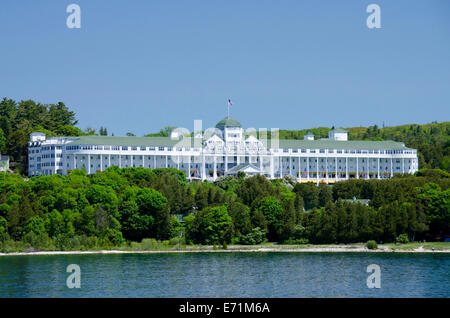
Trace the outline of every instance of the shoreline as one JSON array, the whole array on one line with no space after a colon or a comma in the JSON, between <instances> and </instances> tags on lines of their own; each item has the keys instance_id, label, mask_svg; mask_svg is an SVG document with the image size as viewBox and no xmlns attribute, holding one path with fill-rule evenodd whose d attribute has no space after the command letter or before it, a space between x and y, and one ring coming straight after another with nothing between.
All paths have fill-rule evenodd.
<instances>
[{"instance_id":1,"label":"shoreline","mask_svg":"<svg viewBox=\"0 0 450 318\"><path fill-rule=\"evenodd\" d=\"M331 252L336 253L419 253L450 253L450 249L436 250L425 249L421 247L413 249L393 249L388 247L384 247L370 250L364 247L311 247L297 248L269 247L247 248L235 248L231 247L226 249L214 249L210 248L204 249L179 249L157 250L103 250L81 251L38 251L22 252L0 253L0 256L37 256L41 255L45 256L68 255L90 255L101 254L105 255L120 254L169 254L192 253L327 253Z\"/></svg>"}]
</instances>

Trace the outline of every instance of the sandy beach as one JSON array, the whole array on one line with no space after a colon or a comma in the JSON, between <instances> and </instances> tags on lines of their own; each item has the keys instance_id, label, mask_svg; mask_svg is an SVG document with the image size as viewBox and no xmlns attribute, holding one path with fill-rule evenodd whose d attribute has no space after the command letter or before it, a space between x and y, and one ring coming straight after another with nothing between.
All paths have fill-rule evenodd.
<instances>
[{"instance_id":1,"label":"sandy beach","mask_svg":"<svg viewBox=\"0 0 450 318\"><path fill-rule=\"evenodd\" d=\"M179 249L143 250L104 250L82 251L32 251L22 252L0 253L0 256L20 256L53 255L74 255L97 254L156 254L179 253L263 253L267 252L286 253L286 252L305 253L335 252L338 253L381 253L450 253L450 248L438 249L425 248L421 245L416 248L406 248L387 246L381 246L377 249L369 249L364 246L347 246L331 245L306 247L298 246L292 247L284 245L276 246L264 247L258 246L254 247L250 246L230 246L226 249L202 247L187 247Z\"/></svg>"}]
</instances>

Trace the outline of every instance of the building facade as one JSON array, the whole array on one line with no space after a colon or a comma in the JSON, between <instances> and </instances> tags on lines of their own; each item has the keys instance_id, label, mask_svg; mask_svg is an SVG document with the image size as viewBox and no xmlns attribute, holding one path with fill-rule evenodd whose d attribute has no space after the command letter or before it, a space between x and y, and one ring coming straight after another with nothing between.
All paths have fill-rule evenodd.
<instances>
[{"instance_id":1,"label":"building facade","mask_svg":"<svg viewBox=\"0 0 450 318\"><path fill-rule=\"evenodd\" d=\"M413 173L418 170L417 150L405 147L404 143L391 141L360 141L348 140L348 133L344 130L338 129L330 131L328 139L315 140L313 135L307 134L303 140L279 140L277 130L271 130L271 138L267 140L267 130L260 130L258 135L255 130L244 131L240 123L231 117L226 117L212 129L187 135L175 130L167 137L125 137L103 136L59 137L46 138L45 134L37 132L31 134L28 147L29 159L29 176L58 174L65 175L76 169L85 169L88 174L98 173L112 166L121 167L176 168L185 172L188 179L215 180L222 175L234 175L241 171L251 174L260 174L270 178L278 178L289 175L301 182L326 182L330 183L349 178L379 179L390 178L395 174Z\"/></svg>"}]
</instances>

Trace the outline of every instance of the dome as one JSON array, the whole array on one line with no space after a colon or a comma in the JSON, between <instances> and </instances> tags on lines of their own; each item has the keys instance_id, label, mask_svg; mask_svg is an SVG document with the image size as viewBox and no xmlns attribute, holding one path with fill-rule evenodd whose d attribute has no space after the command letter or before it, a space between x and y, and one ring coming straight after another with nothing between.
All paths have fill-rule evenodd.
<instances>
[{"instance_id":1,"label":"dome","mask_svg":"<svg viewBox=\"0 0 450 318\"><path fill-rule=\"evenodd\" d=\"M216 124L216 128L220 128L219 129L226 127L237 127L242 128L241 124L236 120L233 118L229 116L228 116Z\"/></svg>"}]
</instances>

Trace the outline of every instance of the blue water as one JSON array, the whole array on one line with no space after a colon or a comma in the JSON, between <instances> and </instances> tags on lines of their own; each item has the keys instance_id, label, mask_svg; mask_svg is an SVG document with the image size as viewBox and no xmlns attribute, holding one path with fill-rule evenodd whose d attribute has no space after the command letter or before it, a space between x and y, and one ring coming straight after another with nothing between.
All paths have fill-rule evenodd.
<instances>
[{"instance_id":1,"label":"blue water","mask_svg":"<svg viewBox=\"0 0 450 318\"><path fill-rule=\"evenodd\" d=\"M146 254L90 255L27 256L0 257L0 297L450 297L450 254L325 253L200 253L198 254ZM378 264L381 269L381 289L369 289L365 283L369 274L365 270L369 264ZM68 264L78 264L81 269L81 289L69 289L65 282L70 273L65 272Z\"/></svg>"}]
</instances>

